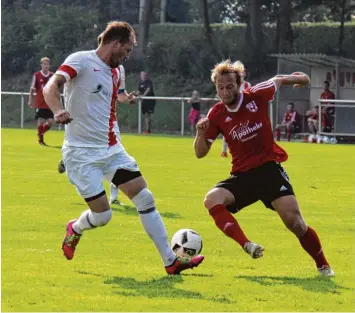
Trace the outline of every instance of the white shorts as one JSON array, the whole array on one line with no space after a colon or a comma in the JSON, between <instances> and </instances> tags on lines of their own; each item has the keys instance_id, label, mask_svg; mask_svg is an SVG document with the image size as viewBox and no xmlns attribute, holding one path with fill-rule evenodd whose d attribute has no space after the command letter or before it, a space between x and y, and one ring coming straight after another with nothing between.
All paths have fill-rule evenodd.
<instances>
[{"instance_id":1,"label":"white shorts","mask_svg":"<svg viewBox=\"0 0 355 313\"><path fill-rule=\"evenodd\" d=\"M125 169L134 172L139 171L139 168L134 158L129 155L125 150L119 149L115 146L107 148L84 148L63 146L62 150L64 163L66 168L66 172L70 182L75 186L79 194L84 198L88 198L96 196L104 191L103 178L110 182L118 169Z\"/></svg>"}]
</instances>

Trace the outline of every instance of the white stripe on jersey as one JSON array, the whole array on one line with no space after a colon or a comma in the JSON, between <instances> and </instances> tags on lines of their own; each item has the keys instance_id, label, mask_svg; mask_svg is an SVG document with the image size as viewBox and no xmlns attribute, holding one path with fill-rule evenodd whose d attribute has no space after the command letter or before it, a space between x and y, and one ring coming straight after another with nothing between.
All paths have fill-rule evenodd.
<instances>
[{"instance_id":1,"label":"white stripe on jersey","mask_svg":"<svg viewBox=\"0 0 355 313\"><path fill-rule=\"evenodd\" d=\"M275 92L277 91L277 87L276 83L272 80L267 80L269 81L262 82L258 84L253 87L251 87L250 91L254 93L258 90L270 88L272 86L274 86L275 90Z\"/></svg>"}]
</instances>

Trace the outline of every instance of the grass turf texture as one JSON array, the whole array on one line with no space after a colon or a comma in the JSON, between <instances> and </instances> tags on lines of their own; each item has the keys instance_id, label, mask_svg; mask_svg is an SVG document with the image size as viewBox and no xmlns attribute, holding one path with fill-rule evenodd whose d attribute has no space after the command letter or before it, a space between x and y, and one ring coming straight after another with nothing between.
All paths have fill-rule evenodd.
<instances>
[{"instance_id":1,"label":"grass turf texture","mask_svg":"<svg viewBox=\"0 0 355 313\"><path fill-rule=\"evenodd\" d=\"M107 227L85 232L73 261L67 261L62 254L61 245L67 221L80 215L87 208L65 176L57 174L57 164L61 156L59 147L63 137L63 132L50 131L45 137L47 143L57 147L42 147L37 144L35 130L2 129L2 311L240 311L353 311L355 283L354 210L354 146L289 143L280 144L289 152L289 161L284 164L298 197L305 219L319 234L327 257L336 273L336 277L332 279L318 277L313 261L300 246L297 239L283 225L275 213L267 209L259 202L245 209L236 216L249 238L263 245L266 249L264 257L254 261L235 243L220 232L202 205L204 194L217 182L228 176L231 161L220 157L220 141L216 142L208 157L199 161L194 157L191 138L123 135L123 141L129 153L135 157L155 196L157 206L163 218L170 237L180 228L193 228L203 237L205 261L200 267L177 277L168 277L153 244L144 232L134 207L113 206L113 218ZM129 200L121 195L120 200L129 205Z\"/></svg>"}]
</instances>

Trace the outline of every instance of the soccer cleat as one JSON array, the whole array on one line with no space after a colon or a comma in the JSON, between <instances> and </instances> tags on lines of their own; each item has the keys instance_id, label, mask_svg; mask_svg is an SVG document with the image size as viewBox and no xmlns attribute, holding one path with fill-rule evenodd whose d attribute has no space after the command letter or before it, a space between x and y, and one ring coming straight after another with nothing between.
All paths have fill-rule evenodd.
<instances>
[{"instance_id":1,"label":"soccer cleat","mask_svg":"<svg viewBox=\"0 0 355 313\"><path fill-rule=\"evenodd\" d=\"M221 157L225 158L229 157L228 156L227 152L221 152Z\"/></svg>"},{"instance_id":2,"label":"soccer cleat","mask_svg":"<svg viewBox=\"0 0 355 313\"><path fill-rule=\"evenodd\" d=\"M65 172L66 170L63 160L61 159L58 165L58 172L61 174Z\"/></svg>"},{"instance_id":3,"label":"soccer cleat","mask_svg":"<svg viewBox=\"0 0 355 313\"><path fill-rule=\"evenodd\" d=\"M205 257L201 255L197 255L189 259L178 257L177 257L172 265L165 267L166 271L169 275L178 275L183 271L187 269L191 269L198 266L200 264L201 264Z\"/></svg>"},{"instance_id":4,"label":"soccer cleat","mask_svg":"<svg viewBox=\"0 0 355 313\"><path fill-rule=\"evenodd\" d=\"M325 265L320 268L318 268L318 273L319 271L320 275L324 276L333 277L335 276L335 272L333 271L329 265Z\"/></svg>"},{"instance_id":5,"label":"soccer cleat","mask_svg":"<svg viewBox=\"0 0 355 313\"><path fill-rule=\"evenodd\" d=\"M110 201L110 204L121 205L122 205L120 201L117 199L113 199L115 200Z\"/></svg>"},{"instance_id":6,"label":"soccer cleat","mask_svg":"<svg viewBox=\"0 0 355 313\"><path fill-rule=\"evenodd\" d=\"M144 134L150 134L151 133L150 130L146 130L145 129Z\"/></svg>"},{"instance_id":7,"label":"soccer cleat","mask_svg":"<svg viewBox=\"0 0 355 313\"><path fill-rule=\"evenodd\" d=\"M73 229L72 226L76 220L75 218L75 220L68 221L66 234L62 245L62 249L66 258L70 261L74 256L75 249L77 245L79 242L81 235L76 233Z\"/></svg>"},{"instance_id":8,"label":"soccer cleat","mask_svg":"<svg viewBox=\"0 0 355 313\"><path fill-rule=\"evenodd\" d=\"M244 246L244 251L248 253L253 259L259 258L263 256L263 252L265 249L261 246L255 243L251 242L246 242Z\"/></svg>"}]
</instances>

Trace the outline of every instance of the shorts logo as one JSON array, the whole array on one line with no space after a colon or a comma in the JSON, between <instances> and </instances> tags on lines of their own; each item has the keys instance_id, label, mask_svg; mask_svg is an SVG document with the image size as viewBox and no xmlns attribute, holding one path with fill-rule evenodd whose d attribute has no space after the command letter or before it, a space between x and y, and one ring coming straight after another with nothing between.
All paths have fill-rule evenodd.
<instances>
[{"instance_id":1,"label":"shorts logo","mask_svg":"<svg viewBox=\"0 0 355 313\"><path fill-rule=\"evenodd\" d=\"M285 186L281 186L280 191L283 191L288 190Z\"/></svg>"},{"instance_id":2,"label":"shorts logo","mask_svg":"<svg viewBox=\"0 0 355 313\"><path fill-rule=\"evenodd\" d=\"M246 107L249 111L254 113L258 111L258 108L255 102L256 101L253 101L251 102L247 104L246 103Z\"/></svg>"}]
</instances>

